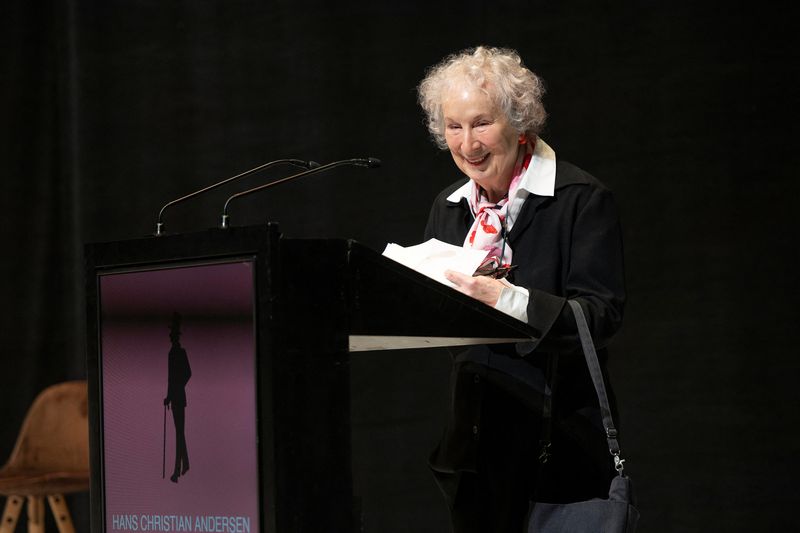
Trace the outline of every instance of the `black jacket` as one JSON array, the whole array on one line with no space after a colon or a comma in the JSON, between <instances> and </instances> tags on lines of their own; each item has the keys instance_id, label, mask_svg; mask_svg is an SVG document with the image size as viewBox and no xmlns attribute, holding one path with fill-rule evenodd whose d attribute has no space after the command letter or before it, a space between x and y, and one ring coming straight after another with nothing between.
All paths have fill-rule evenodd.
<instances>
[{"instance_id":1,"label":"black jacket","mask_svg":"<svg viewBox=\"0 0 800 533\"><path fill-rule=\"evenodd\" d=\"M543 334L538 341L514 346L504 345L473 348L456 359L453 380L453 406L452 418L441 442L431 459L431 466L437 472L445 474L475 470L482 454L508 454L508 449L493 449L492 439L481 435L488 416L496 416L485 405L487 387L500 390L526 405L532 413L540 413L542 386L531 386L535 382L544 383L544 372L549 354L559 354L558 373L555 403L557 421L554 430L571 434L571 438L606 473L610 459L600 427L596 396L582 354L574 318L566 300L575 298L583 307L604 369L607 355L605 346L621 325L625 297L622 242L618 213L611 191L589 174L569 163L557 161L555 195L551 197L528 195L508 236L513 253L512 263L519 266L508 280L529 290L528 322ZM424 236L461 246L473 221L466 199L458 203L448 202L447 197L465 183L463 179L439 193L431 210ZM511 411L493 400L492 404L501 418ZM443 485L446 495L450 488Z\"/></svg>"}]
</instances>

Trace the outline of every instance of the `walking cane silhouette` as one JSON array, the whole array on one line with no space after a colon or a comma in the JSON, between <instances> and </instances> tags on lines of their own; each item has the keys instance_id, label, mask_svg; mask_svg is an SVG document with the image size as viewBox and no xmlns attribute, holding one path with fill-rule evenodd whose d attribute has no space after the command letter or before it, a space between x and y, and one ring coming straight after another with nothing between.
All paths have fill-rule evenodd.
<instances>
[{"instance_id":1,"label":"walking cane silhouette","mask_svg":"<svg viewBox=\"0 0 800 533\"><path fill-rule=\"evenodd\" d=\"M164 404L164 416L163 431L162 436L163 434L162 457L162 479L166 478L165 477L165 459L166 437L166 414L168 406Z\"/></svg>"}]
</instances>

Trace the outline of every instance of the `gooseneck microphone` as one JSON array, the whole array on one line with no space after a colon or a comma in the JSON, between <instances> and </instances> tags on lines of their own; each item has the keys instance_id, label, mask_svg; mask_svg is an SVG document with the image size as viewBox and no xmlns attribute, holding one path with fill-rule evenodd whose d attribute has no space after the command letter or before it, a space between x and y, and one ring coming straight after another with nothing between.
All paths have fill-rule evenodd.
<instances>
[{"instance_id":1,"label":"gooseneck microphone","mask_svg":"<svg viewBox=\"0 0 800 533\"><path fill-rule=\"evenodd\" d=\"M162 221L164 211L169 207L233 181L263 170L282 164L288 164L307 169L315 169L321 165L313 161L305 161L297 159L281 159L266 163L196 191L171 201L164 205L159 212L157 219L156 228L154 235L159 236L163 235L164 225Z\"/></svg>"},{"instance_id":2,"label":"gooseneck microphone","mask_svg":"<svg viewBox=\"0 0 800 533\"><path fill-rule=\"evenodd\" d=\"M370 157L368 158L357 158L338 161L315 167L300 173L276 180L260 186L234 194L228 198L224 206L221 223L221 228L225 229L229 227L229 222L228 207L232 200L272 187L291 180L309 175L336 167L345 165L358 166L369 168L381 167L381 160Z\"/></svg>"}]
</instances>

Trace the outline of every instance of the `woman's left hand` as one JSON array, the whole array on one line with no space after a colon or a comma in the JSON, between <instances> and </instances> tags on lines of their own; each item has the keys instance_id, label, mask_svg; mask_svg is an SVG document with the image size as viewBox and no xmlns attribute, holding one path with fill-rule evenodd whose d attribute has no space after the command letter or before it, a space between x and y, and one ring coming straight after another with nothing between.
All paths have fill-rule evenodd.
<instances>
[{"instance_id":1,"label":"woman's left hand","mask_svg":"<svg viewBox=\"0 0 800 533\"><path fill-rule=\"evenodd\" d=\"M499 280L485 276L479 276L475 277L466 275L452 270L446 270L444 274L447 279L456 285L457 290L482 302L492 307L495 306L505 285Z\"/></svg>"}]
</instances>

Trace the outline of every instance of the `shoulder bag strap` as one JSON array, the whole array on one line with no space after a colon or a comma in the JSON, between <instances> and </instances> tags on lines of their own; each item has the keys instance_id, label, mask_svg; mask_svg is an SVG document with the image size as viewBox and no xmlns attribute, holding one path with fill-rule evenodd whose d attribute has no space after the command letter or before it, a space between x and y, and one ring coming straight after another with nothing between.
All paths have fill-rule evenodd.
<instances>
[{"instance_id":1,"label":"shoulder bag strap","mask_svg":"<svg viewBox=\"0 0 800 533\"><path fill-rule=\"evenodd\" d=\"M583 309L576 300L569 300L568 302L574 313L585 358L598 398L610 453L614 458L615 468L622 476L624 459L620 459L620 449L617 439L618 434L614 424L602 373Z\"/></svg>"}]
</instances>

